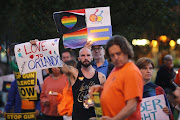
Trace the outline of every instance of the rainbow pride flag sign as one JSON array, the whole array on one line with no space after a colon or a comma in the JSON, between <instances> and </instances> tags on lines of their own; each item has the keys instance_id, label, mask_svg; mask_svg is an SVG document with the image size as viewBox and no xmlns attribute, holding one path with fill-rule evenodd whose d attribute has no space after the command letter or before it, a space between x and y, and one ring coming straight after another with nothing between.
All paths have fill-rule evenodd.
<instances>
[{"instance_id":1,"label":"rainbow pride flag sign","mask_svg":"<svg viewBox=\"0 0 180 120\"><path fill-rule=\"evenodd\" d=\"M112 30L110 12L110 7L99 7L97 8L91 8L75 10L66 11L54 12L53 16L58 31L62 36L63 34L63 42L64 46L74 49L82 47L86 44L87 40L89 40L93 41L93 45L105 45L112 35Z\"/></svg>"},{"instance_id":2,"label":"rainbow pride flag sign","mask_svg":"<svg viewBox=\"0 0 180 120\"><path fill-rule=\"evenodd\" d=\"M11 82L9 81L3 81L3 86L2 91L4 92L8 92L10 90L11 86Z\"/></svg>"}]
</instances>

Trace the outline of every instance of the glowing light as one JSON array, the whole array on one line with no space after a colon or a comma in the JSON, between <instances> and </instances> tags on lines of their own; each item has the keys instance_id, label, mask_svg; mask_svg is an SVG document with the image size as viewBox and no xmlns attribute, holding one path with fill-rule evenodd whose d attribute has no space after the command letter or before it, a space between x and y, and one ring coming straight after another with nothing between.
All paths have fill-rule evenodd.
<instances>
[{"instance_id":1,"label":"glowing light","mask_svg":"<svg viewBox=\"0 0 180 120\"><path fill-rule=\"evenodd\" d=\"M156 40L152 40L152 42L151 42L153 46L153 47L157 47L158 46L158 42Z\"/></svg>"},{"instance_id":2,"label":"glowing light","mask_svg":"<svg viewBox=\"0 0 180 120\"><path fill-rule=\"evenodd\" d=\"M166 42L167 40L167 36L165 35L160 36L159 38L162 42Z\"/></svg>"},{"instance_id":3,"label":"glowing light","mask_svg":"<svg viewBox=\"0 0 180 120\"><path fill-rule=\"evenodd\" d=\"M178 74L178 71L175 71L176 74Z\"/></svg>"},{"instance_id":4,"label":"glowing light","mask_svg":"<svg viewBox=\"0 0 180 120\"><path fill-rule=\"evenodd\" d=\"M174 40L171 40L169 44L171 47L175 47L176 43Z\"/></svg>"},{"instance_id":5,"label":"glowing light","mask_svg":"<svg viewBox=\"0 0 180 120\"><path fill-rule=\"evenodd\" d=\"M177 40L177 44L180 44L180 38L178 39Z\"/></svg>"},{"instance_id":6,"label":"glowing light","mask_svg":"<svg viewBox=\"0 0 180 120\"><path fill-rule=\"evenodd\" d=\"M150 43L150 41L146 39L133 39L132 42L133 45L143 46L151 44Z\"/></svg>"}]
</instances>

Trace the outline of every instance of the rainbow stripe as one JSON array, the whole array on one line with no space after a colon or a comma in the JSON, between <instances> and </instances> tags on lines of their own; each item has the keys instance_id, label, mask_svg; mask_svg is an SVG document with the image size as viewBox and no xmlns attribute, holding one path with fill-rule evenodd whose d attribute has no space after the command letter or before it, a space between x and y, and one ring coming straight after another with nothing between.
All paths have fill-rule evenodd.
<instances>
[{"instance_id":1,"label":"rainbow stripe","mask_svg":"<svg viewBox=\"0 0 180 120\"><path fill-rule=\"evenodd\" d=\"M10 89L11 85L12 84L7 83L6 85L6 89Z\"/></svg>"},{"instance_id":2,"label":"rainbow stripe","mask_svg":"<svg viewBox=\"0 0 180 120\"><path fill-rule=\"evenodd\" d=\"M83 29L82 29L78 31L66 34L63 34L63 39L64 41L68 40L72 40L85 39L87 38L87 28Z\"/></svg>"},{"instance_id":3,"label":"rainbow stripe","mask_svg":"<svg viewBox=\"0 0 180 120\"><path fill-rule=\"evenodd\" d=\"M72 29L75 25L77 22L77 17L73 15L69 16L70 17L66 16L65 16L61 18L61 23L66 27L70 29Z\"/></svg>"}]
</instances>

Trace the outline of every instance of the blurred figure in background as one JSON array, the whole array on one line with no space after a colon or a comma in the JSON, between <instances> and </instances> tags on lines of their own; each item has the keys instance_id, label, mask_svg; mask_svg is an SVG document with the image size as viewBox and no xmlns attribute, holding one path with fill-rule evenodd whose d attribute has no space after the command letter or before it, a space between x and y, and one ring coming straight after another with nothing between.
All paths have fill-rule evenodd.
<instances>
[{"instance_id":1,"label":"blurred figure in background","mask_svg":"<svg viewBox=\"0 0 180 120\"><path fill-rule=\"evenodd\" d=\"M155 84L157 84L157 85L162 87L165 91L166 93L166 89L173 87L172 81L175 77L175 73L173 67L174 63L173 65L173 60L172 56L168 54L169 55L165 55L164 59L164 63L160 68L157 73L156 80L155 79Z\"/></svg>"},{"instance_id":2,"label":"blurred figure in background","mask_svg":"<svg viewBox=\"0 0 180 120\"><path fill-rule=\"evenodd\" d=\"M104 46L98 45L94 45L96 46L92 46L92 55L94 59L93 63L92 64L93 68L99 72L103 73L106 77L107 78L114 67L114 65L109 62L104 58L105 52L104 48L102 47Z\"/></svg>"},{"instance_id":3,"label":"blurred figure in background","mask_svg":"<svg viewBox=\"0 0 180 120\"><path fill-rule=\"evenodd\" d=\"M164 91L162 87L158 86L155 84L151 82L152 75L153 73L154 65L151 59L147 58L148 57L144 57L139 59L138 59L136 64L137 66L140 70L142 74L144 83L143 98L150 97L163 94L166 102L166 106L168 107L164 107L163 110L167 115L169 115L170 120L174 120L173 114L172 114L168 100Z\"/></svg>"},{"instance_id":4,"label":"blurred figure in background","mask_svg":"<svg viewBox=\"0 0 180 120\"><path fill-rule=\"evenodd\" d=\"M172 82L175 78L176 73L175 72L173 68L174 64L173 63L173 57L171 55L167 54L163 59L164 63L160 68L157 73L156 80L155 79L155 84L162 87L165 91L167 94L167 90L173 88L174 86L172 83ZM172 113L174 113L174 108L170 105Z\"/></svg>"}]
</instances>

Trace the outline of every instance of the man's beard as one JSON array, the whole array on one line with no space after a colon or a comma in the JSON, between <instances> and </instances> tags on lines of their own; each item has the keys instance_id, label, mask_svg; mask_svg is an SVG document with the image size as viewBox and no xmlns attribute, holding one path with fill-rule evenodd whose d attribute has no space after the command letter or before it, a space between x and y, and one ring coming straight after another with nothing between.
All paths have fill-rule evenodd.
<instances>
[{"instance_id":1,"label":"man's beard","mask_svg":"<svg viewBox=\"0 0 180 120\"><path fill-rule=\"evenodd\" d=\"M83 65L85 67L89 67L92 63L94 61L90 61L90 63L89 61L85 61L83 62L89 62L89 63L85 63L85 64L80 61L79 61L81 65Z\"/></svg>"}]
</instances>

